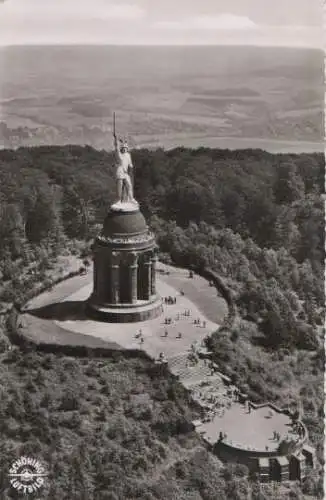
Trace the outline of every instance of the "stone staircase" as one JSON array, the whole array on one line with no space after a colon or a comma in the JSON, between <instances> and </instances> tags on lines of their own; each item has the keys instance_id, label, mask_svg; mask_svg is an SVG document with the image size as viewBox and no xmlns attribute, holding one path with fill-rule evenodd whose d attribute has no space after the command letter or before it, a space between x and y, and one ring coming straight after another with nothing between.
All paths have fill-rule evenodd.
<instances>
[{"instance_id":1,"label":"stone staircase","mask_svg":"<svg viewBox=\"0 0 326 500\"><path fill-rule=\"evenodd\" d=\"M193 390L193 388L199 386L203 382L213 386L215 381L218 385L222 383L220 375L218 373L212 374L211 368L206 360L200 359L195 363L189 360L189 352L186 352L173 356L168 359L168 365L169 369L180 381L186 388Z\"/></svg>"}]
</instances>

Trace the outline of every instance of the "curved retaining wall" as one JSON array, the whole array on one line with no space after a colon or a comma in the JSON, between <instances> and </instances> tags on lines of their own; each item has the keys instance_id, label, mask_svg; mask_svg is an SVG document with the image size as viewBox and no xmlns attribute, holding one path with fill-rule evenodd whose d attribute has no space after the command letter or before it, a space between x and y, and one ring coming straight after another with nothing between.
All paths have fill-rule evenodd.
<instances>
[{"instance_id":1,"label":"curved retaining wall","mask_svg":"<svg viewBox=\"0 0 326 500\"><path fill-rule=\"evenodd\" d=\"M233 296L232 291L225 285L224 281L216 272L209 268L203 267L195 269L198 274L207 280L213 283L215 287L227 303L228 307L228 313L221 326L220 330L224 328L230 328L232 327L237 314L237 310Z\"/></svg>"},{"instance_id":2,"label":"curved retaining wall","mask_svg":"<svg viewBox=\"0 0 326 500\"><path fill-rule=\"evenodd\" d=\"M65 275L61 276L56 279L45 285L37 286L26 292L25 291L23 304L16 302L12 305L19 311L22 309L27 302L39 295L50 290L54 286L59 284L71 278L85 274L87 271L86 267L81 266L78 271L72 271ZM6 314L10 313L11 307L10 307L3 313Z\"/></svg>"},{"instance_id":3,"label":"curved retaining wall","mask_svg":"<svg viewBox=\"0 0 326 500\"><path fill-rule=\"evenodd\" d=\"M222 461L237 463L247 466L251 474L258 475L258 479L262 482L268 482L275 481L279 482L288 480L293 481L303 480L310 467L308 457L300 452L284 455L273 453L268 454L268 452L252 455L250 455L242 450L235 449L223 443L217 443L212 450Z\"/></svg>"}]
</instances>

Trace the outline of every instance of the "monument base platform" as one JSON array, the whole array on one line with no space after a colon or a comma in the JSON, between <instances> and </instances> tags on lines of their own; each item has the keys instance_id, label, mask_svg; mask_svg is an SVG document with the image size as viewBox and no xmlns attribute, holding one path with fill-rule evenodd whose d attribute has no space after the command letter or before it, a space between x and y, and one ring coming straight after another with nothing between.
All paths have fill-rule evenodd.
<instances>
[{"instance_id":1,"label":"monument base platform","mask_svg":"<svg viewBox=\"0 0 326 500\"><path fill-rule=\"evenodd\" d=\"M111 210L111 211L118 212L127 212L125 213L138 212L139 210L139 206L138 202L135 200L132 202L124 202L118 201L110 206Z\"/></svg>"},{"instance_id":2,"label":"monument base platform","mask_svg":"<svg viewBox=\"0 0 326 500\"><path fill-rule=\"evenodd\" d=\"M139 301L135 304L121 304L113 305L115 304L104 305L93 302L91 297L86 303L85 312L89 317L98 321L113 323L127 323L144 321L156 318L163 313L163 307L161 298L157 297L152 302Z\"/></svg>"}]
</instances>

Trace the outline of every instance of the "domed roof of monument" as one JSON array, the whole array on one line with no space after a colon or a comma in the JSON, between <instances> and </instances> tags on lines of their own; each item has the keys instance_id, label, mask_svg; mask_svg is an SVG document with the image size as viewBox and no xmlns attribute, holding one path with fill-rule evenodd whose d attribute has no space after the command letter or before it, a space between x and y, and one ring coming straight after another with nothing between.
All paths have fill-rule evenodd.
<instances>
[{"instance_id":1,"label":"domed roof of monument","mask_svg":"<svg viewBox=\"0 0 326 500\"><path fill-rule=\"evenodd\" d=\"M104 222L102 231L102 235L108 237L127 235L130 236L135 235L142 234L148 231L148 228L144 217L139 210L130 212L110 210Z\"/></svg>"}]
</instances>

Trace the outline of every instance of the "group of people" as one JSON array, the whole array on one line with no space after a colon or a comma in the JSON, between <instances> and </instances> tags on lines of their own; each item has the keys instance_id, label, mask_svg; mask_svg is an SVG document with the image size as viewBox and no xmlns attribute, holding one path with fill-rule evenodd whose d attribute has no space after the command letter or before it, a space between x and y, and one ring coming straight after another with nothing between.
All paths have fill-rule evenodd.
<instances>
[{"instance_id":1,"label":"group of people","mask_svg":"<svg viewBox=\"0 0 326 500\"><path fill-rule=\"evenodd\" d=\"M141 345L142 344L144 343L144 339L142 329L139 329L138 333L135 334L135 338L140 340Z\"/></svg>"},{"instance_id":2,"label":"group of people","mask_svg":"<svg viewBox=\"0 0 326 500\"><path fill-rule=\"evenodd\" d=\"M158 363L163 364L167 364L168 362L165 356L164 352L161 352L159 355L158 359L157 360Z\"/></svg>"},{"instance_id":3,"label":"group of people","mask_svg":"<svg viewBox=\"0 0 326 500\"><path fill-rule=\"evenodd\" d=\"M168 331L169 330L165 329L164 334L164 338L167 338L168 336ZM180 332L178 332L178 334L176 338L179 339L183 338L182 337L182 333Z\"/></svg>"},{"instance_id":4,"label":"group of people","mask_svg":"<svg viewBox=\"0 0 326 500\"><path fill-rule=\"evenodd\" d=\"M195 397L202 406L207 409L207 413L204 422L208 422L214 419L215 416L223 417L226 409L230 409L233 403L238 402L242 402L242 395L238 387L232 385L227 388L223 385L222 387L216 387L216 382L214 378L214 383L213 387L208 381L204 384L207 386L205 390L196 391ZM218 372L218 366L212 361L205 357L204 361L204 365L209 367L211 371L210 375L213 376ZM252 409L251 403L247 398L245 401L245 407L250 414ZM195 354L195 344L192 344L189 356Z\"/></svg>"},{"instance_id":5,"label":"group of people","mask_svg":"<svg viewBox=\"0 0 326 500\"><path fill-rule=\"evenodd\" d=\"M175 297L170 296L166 296L165 298L164 296L164 301L165 305L172 305L176 304L177 299L175 295Z\"/></svg>"},{"instance_id":6,"label":"group of people","mask_svg":"<svg viewBox=\"0 0 326 500\"><path fill-rule=\"evenodd\" d=\"M223 417L225 410L231 408L232 401L222 393L208 394L202 394L200 391L198 395L199 402L208 412L204 421L209 421L213 420L215 416Z\"/></svg>"},{"instance_id":7,"label":"group of people","mask_svg":"<svg viewBox=\"0 0 326 500\"><path fill-rule=\"evenodd\" d=\"M303 425L299 421L298 423L297 421L293 423L293 432L298 434L300 439L304 437L305 433Z\"/></svg>"},{"instance_id":8,"label":"group of people","mask_svg":"<svg viewBox=\"0 0 326 500\"><path fill-rule=\"evenodd\" d=\"M201 318L196 318L192 321L194 325L199 326L203 328L206 328L207 322L204 320L199 319ZM165 297L164 300L166 304L175 304L176 302L176 297L172 297L168 296L170 297ZM165 317L164 320L164 324L166 325L170 325L174 322L172 317ZM191 315L191 310L186 308L182 314L185 317L190 317ZM180 313L178 313L175 318L176 322L180 320Z\"/></svg>"},{"instance_id":9,"label":"group of people","mask_svg":"<svg viewBox=\"0 0 326 500\"><path fill-rule=\"evenodd\" d=\"M227 394L231 399L234 402L238 402L239 400L240 391L237 387L233 386L227 389ZM248 406L247 405L249 411L249 404Z\"/></svg>"},{"instance_id":10,"label":"group of people","mask_svg":"<svg viewBox=\"0 0 326 500\"><path fill-rule=\"evenodd\" d=\"M200 318L196 318L198 319L194 319L193 324L194 322L194 325L200 326L204 328L206 328L206 321L203 320L202 322Z\"/></svg>"},{"instance_id":11,"label":"group of people","mask_svg":"<svg viewBox=\"0 0 326 500\"><path fill-rule=\"evenodd\" d=\"M273 440L275 440L279 442L281 438L281 437L280 433L279 433L275 431L273 431Z\"/></svg>"}]
</instances>

